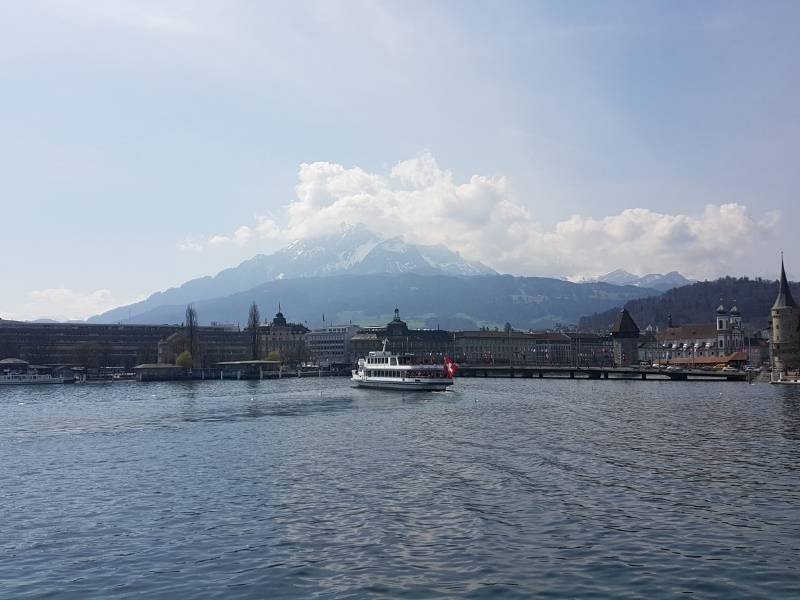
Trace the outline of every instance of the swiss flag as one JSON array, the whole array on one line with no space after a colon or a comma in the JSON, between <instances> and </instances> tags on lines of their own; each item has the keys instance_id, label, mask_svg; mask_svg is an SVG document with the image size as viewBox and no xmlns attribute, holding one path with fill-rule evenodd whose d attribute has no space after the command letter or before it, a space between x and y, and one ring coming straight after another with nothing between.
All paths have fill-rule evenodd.
<instances>
[{"instance_id":1,"label":"swiss flag","mask_svg":"<svg viewBox=\"0 0 800 600\"><path fill-rule=\"evenodd\" d=\"M458 372L459 368L458 364L452 361L452 359L448 356L444 356L444 370L445 374L448 378L453 379Z\"/></svg>"}]
</instances>

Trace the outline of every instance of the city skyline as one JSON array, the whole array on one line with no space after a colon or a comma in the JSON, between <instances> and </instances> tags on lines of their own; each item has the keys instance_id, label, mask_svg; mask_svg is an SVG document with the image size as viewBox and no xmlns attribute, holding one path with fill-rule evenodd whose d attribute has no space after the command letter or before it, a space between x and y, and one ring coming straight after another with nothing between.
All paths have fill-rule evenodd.
<instances>
[{"instance_id":1,"label":"city skyline","mask_svg":"<svg viewBox=\"0 0 800 600\"><path fill-rule=\"evenodd\" d=\"M798 140L798 82L792 67L798 44L792 30L800 9L792 3L708 3L701 6L611 3L595 6L516 3L307 3L296 5L197 2L37 2L0 7L0 56L8 89L0 100L0 148L4 161L1 250L8 258L0 318L84 318L276 249L340 223L364 223L385 236L402 235L413 243L442 244L504 273L580 278L621 268L639 274L677 270L698 280L728 274L776 278L779 250L784 249L790 277L800 250L792 230L798 175L792 164Z\"/></svg>"}]
</instances>

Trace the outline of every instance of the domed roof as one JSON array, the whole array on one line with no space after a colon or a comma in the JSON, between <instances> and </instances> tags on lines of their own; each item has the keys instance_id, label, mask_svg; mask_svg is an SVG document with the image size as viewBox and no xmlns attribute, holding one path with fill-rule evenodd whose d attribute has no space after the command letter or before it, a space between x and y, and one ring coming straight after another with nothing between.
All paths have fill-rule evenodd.
<instances>
[{"instance_id":1,"label":"domed roof","mask_svg":"<svg viewBox=\"0 0 800 600\"><path fill-rule=\"evenodd\" d=\"M722 315L726 312L724 307L723 304L721 304L717 307L716 312L717 314Z\"/></svg>"},{"instance_id":2,"label":"domed roof","mask_svg":"<svg viewBox=\"0 0 800 600\"><path fill-rule=\"evenodd\" d=\"M735 305L731 308L730 313L731 315L735 315L736 316L740 315L740 309L739 311L738 306Z\"/></svg>"}]
</instances>

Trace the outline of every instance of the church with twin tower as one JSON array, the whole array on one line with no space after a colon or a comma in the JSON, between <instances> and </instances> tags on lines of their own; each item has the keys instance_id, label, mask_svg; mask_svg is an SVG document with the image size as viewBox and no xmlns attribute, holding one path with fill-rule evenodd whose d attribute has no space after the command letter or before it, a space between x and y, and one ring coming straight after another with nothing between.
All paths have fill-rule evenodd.
<instances>
[{"instance_id":1,"label":"church with twin tower","mask_svg":"<svg viewBox=\"0 0 800 600\"><path fill-rule=\"evenodd\" d=\"M800 369L800 310L792 295L786 274L782 256L781 261L781 271L778 296L771 310L772 358L773 372L786 372Z\"/></svg>"}]
</instances>

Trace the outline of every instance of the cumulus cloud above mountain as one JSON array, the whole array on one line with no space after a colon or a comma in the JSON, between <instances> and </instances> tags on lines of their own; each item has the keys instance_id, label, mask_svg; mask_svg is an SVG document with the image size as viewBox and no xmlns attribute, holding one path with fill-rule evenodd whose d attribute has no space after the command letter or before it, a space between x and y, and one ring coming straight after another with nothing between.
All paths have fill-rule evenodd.
<instances>
[{"instance_id":1,"label":"cumulus cloud above mountain","mask_svg":"<svg viewBox=\"0 0 800 600\"><path fill-rule=\"evenodd\" d=\"M707 204L691 214L675 214L643 208L632 208L601 218L578 215L569 216L549 229L536 222L535 204L549 201L546 197L523 203L513 192L505 177L473 175L466 181L458 182L450 171L440 168L430 151L396 164L387 175L329 162L304 163L300 167L295 199L286 206L285 225L272 218L258 217L253 225L243 225L230 235L216 235L209 240L210 246L245 245L260 238L290 241L329 233L333 223L363 224L386 237L401 235L413 243L446 245L468 259L479 260L502 272L524 275L556 275L578 277L607 272L610 266L640 273L677 270L699 278L746 272L749 264L757 264L756 256L763 258L778 220L775 212L756 216L744 205L731 203Z\"/></svg>"}]
</instances>

